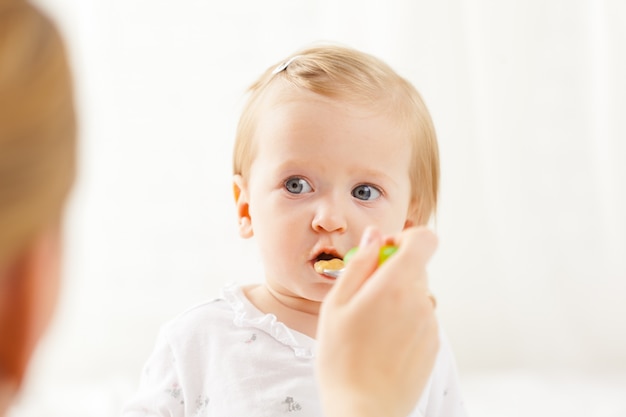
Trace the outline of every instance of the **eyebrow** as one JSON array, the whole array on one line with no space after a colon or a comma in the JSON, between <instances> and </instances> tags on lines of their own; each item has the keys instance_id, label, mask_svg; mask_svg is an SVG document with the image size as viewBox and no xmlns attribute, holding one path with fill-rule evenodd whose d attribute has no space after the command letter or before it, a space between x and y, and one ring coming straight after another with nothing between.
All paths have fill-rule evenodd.
<instances>
[{"instance_id":1,"label":"eyebrow","mask_svg":"<svg viewBox=\"0 0 626 417\"><path fill-rule=\"evenodd\" d=\"M384 181L387 181L392 183L396 185L398 185L396 181L384 171L375 170L370 168L366 168L362 170L358 168L358 174L366 177L379 178Z\"/></svg>"}]
</instances>

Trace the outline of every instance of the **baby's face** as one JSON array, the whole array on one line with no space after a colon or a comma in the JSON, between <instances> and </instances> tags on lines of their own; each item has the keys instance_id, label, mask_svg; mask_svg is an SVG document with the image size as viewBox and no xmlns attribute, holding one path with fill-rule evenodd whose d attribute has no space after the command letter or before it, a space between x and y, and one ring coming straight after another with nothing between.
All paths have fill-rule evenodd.
<instances>
[{"instance_id":1,"label":"baby's face","mask_svg":"<svg viewBox=\"0 0 626 417\"><path fill-rule=\"evenodd\" d=\"M258 116L254 138L256 153L242 194L248 203L251 225L262 255L267 283L277 292L310 301L321 301L335 281L315 271L314 263L321 258L343 257L348 250L357 245L364 230L369 225L375 225L386 234L396 234L409 224L411 189L409 173L412 146L406 133L391 116L349 102L329 99L307 91L284 90L271 92Z\"/></svg>"}]
</instances>

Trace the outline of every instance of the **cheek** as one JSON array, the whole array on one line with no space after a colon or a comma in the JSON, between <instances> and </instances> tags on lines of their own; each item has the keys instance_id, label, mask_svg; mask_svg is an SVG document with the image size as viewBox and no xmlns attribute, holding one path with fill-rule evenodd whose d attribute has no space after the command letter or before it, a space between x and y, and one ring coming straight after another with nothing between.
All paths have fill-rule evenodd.
<instances>
[{"instance_id":1,"label":"cheek","mask_svg":"<svg viewBox=\"0 0 626 417\"><path fill-rule=\"evenodd\" d=\"M368 220L361 222L361 232L367 226L373 225L380 229L383 234L387 236L394 235L404 230L407 224L407 220L408 207L388 207L383 209L378 213L372 216L368 216Z\"/></svg>"},{"instance_id":2,"label":"cheek","mask_svg":"<svg viewBox=\"0 0 626 417\"><path fill-rule=\"evenodd\" d=\"M265 197L251 195L250 212L250 216L255 237L262 249L266 246L274 247L286 244L284 242L289 240L290 233L295 231L302 227L302 214L284 202L282 198L271 193L263 195Z\"/></svg>"},{"instance_id":3,"label":"cheek","mask_svg":"<svg viewBox=\"0 0 626 417\"><path fill-rule=\"evenodd\" d=\"M264 199L257 196L251 195L250 212L255 241L266 264L277 258L286 258L291 253L300 249L301 241L309 230L306 225L309 214L306 207L288 200L277 193L266 193Z\"/></svg>"},{"instance_id":4,"label":"cheek","mask_svg":"<svg viewBox=\"0 0 626 417\"><path fill-rule=\"evenodd\" d=\"M404 212L399 212L392 216L389 216L381 220L380 224L377 225L380 229L384 235L393 235L398 233L402 231L405 227L406 221L406 217Z\"/></svg>"}]
</instances>

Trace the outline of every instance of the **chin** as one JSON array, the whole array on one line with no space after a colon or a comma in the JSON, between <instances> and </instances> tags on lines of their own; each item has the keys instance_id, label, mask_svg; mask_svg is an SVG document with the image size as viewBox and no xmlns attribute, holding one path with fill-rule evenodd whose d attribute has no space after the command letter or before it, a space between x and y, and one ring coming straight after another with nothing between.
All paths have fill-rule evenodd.
<instances>
[{"instance_id":1,"label":"chin","mask_svg":"<svg viewBox=\"0 0 626 417\"><path fill-rule=\"evenodd\" d=\"M306 292L307 294L307 299L311 301L320 303L324 300L326 296L333 286L333 282L322 282L316 284Z\"/></svg>"}]
</instances>

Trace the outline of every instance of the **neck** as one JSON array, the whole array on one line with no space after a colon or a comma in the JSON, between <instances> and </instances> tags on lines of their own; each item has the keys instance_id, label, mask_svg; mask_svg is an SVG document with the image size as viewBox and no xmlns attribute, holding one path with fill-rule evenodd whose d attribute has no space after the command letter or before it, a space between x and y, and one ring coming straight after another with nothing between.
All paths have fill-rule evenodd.
<instances>
[{"instance_id":1,"label":"neck","mask_svg":"<svg viewBox=\"0 0 626 417\"><path fill-rule=\"evenodd\" d=\"M309 315L318 317L321 303L316 301L309 300L304 298L284 293L277 290L266 284L262 286L264 289L275 301L286 309L290 310L296 313Z\"/></svg>"},{"instance_id":2,"label":"neck","mask_svg":"<svg viewBox=\"0 0 626 417\"><path fill-rule=\"evenodd\" d=\"M244 292L246 296L253 305L262 312L266 314L274 314L278 320L291 328L312 338L315 338L320 304L319 302L312 301L281 293L273 289L266 285L258 285L244 288Z\"/></svg>"}]
</instances>

